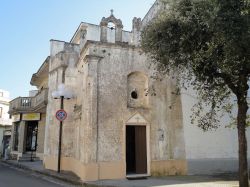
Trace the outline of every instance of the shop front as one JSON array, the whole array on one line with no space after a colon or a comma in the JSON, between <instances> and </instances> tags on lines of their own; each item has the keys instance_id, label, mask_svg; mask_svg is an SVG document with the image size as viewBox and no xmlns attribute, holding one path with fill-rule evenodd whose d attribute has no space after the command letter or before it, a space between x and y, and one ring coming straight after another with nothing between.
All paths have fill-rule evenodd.
<instances>
[{"instance_id":1,"label":"shop front","mask_svg":"<svg viewBox=\"0 0 250 187\"><path fill-rule=\"evenodd\" d=\"M13 127L12 129L13 133L11 150L12 157L13 157L20 161L23 160L36 159L36 153L38 149L38 143L39 139L38 138L41 133L42 138L44 133L45 132L40 132L39 129L40 124L42 126L42 117L41 113L24 113L22 114L18 114L14 115ZM39 146L43 147L43 143Z\"/></svg>"}]
</instances>

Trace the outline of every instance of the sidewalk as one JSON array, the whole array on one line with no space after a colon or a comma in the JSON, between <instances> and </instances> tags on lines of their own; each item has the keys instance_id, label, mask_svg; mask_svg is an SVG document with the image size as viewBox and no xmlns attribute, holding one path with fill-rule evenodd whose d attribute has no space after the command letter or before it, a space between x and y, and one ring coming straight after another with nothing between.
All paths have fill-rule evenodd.
<instances>
[{"instance_id":1,"label":"sidewalk","mask_svg":"<svg viewBox=\"0 0 250 187\"><path fill-rule=\"evenodd\" d=\"M0 158L0 162L9 165L13 167L18 168L35 173L36 173L50 177L52 177L63 181L77 186L82 186L86 185L80 180L81 179L72 173L63 171L59 173L58 173L55 171L44 169L42 162L43 161L32 161L34 162L28 161L18 162L15 160L1 160Z\"/></svg>"},{"instance_id":2,"label":"sidewalk","mask_svg":"<svg viewBox=\"0 0 250 187\"><path fill-rule=\"evenodd\" d=\"M0 162L7 164L14 167L19 168L36 173L47 176L55 178L71 184L75 186L96 187L101 187L99 186L106 187L239 187L238 182L235 176L229 174L225 175L205 176L179 176L155 177L150 177L146 179L129 180L125 179L115 180L103 180L92 182L82 182L79 177L74 174L70 172L63 172L59 173L50 170L44 169L41 161L27 162L19 162L12 160L0 160Z\"/></svg>"}]
</instances>

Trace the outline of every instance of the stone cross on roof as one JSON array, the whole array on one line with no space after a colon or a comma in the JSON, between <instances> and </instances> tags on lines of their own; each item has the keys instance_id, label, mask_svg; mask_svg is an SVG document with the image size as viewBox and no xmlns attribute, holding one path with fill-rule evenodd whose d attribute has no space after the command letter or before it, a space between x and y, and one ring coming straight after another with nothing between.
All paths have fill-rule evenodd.
<instances>
[{"instance_id":1,"label":"stone cross on roof","mask_svg":"<svg viewBox=\"0 0 250 187\"><path fill-rule=\"evenodd\" d=\"M113 14L114 10L113 9L109 10L111 11L111 15L108 17L107 18L103 17L100 23L101 26L107 26L109 22L111 22L118 28L123 28L122 21L119 19L115 18L115 16Z\"/></svg>"}]
</instances>

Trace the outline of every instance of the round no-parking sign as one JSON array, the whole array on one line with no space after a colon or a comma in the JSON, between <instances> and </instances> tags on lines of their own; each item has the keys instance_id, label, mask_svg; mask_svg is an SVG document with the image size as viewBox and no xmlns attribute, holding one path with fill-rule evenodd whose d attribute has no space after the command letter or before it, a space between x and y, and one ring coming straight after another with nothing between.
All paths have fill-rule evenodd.
<instances>
[{"instance_id":1,"label":"round no-parking sign","mask_svg":"<svg viewBox=\"0 0 250 187\"><path fill-rule=\"evenodd\" d=\"M59 109L56 113L56 118L60 121L62 121L66 119L67 115L66 111L62 109L60 111Z\"/></svg>"}]
</instances>

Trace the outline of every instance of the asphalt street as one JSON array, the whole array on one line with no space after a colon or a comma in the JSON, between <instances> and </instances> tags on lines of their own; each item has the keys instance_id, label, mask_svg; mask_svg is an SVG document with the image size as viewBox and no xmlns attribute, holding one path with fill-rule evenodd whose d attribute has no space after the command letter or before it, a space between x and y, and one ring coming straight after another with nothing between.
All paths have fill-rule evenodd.
<instances>
[{"instance_id":1,"label":"asphalt street","mask_svg":"<svg viewBox=\"0 0 250 187\"><path fill-rule=\"evenodd\" d=\"M55 180L48 177L43 176L36 174L32 174L26 171L19 169L13 168L4 164L0 163L0 187L61 187L72 186L59 181Z\"/></svg>"},{"instance_id":2,"label":"asphalt street","mask_svg":"<svg viewBox=\"0 0 250 187\"><path fill-rule=\"evenodd\" d=\"M213 176L206 175L208 176L200 176L177 176L155 177L150 177L146 179L130 180L125 179L111 180L103 180L88 182L89 185L94 186L106 186L129 187L168 187L166 186L173 187L239 187L238 182L235 177L230 175ZM61 180L36 173L37 172L30 172L27 170L18 169L3 162L0 162L0 187L75 187L77 186L67 183L66 183Z\"/></svg>"}]
</instances>

